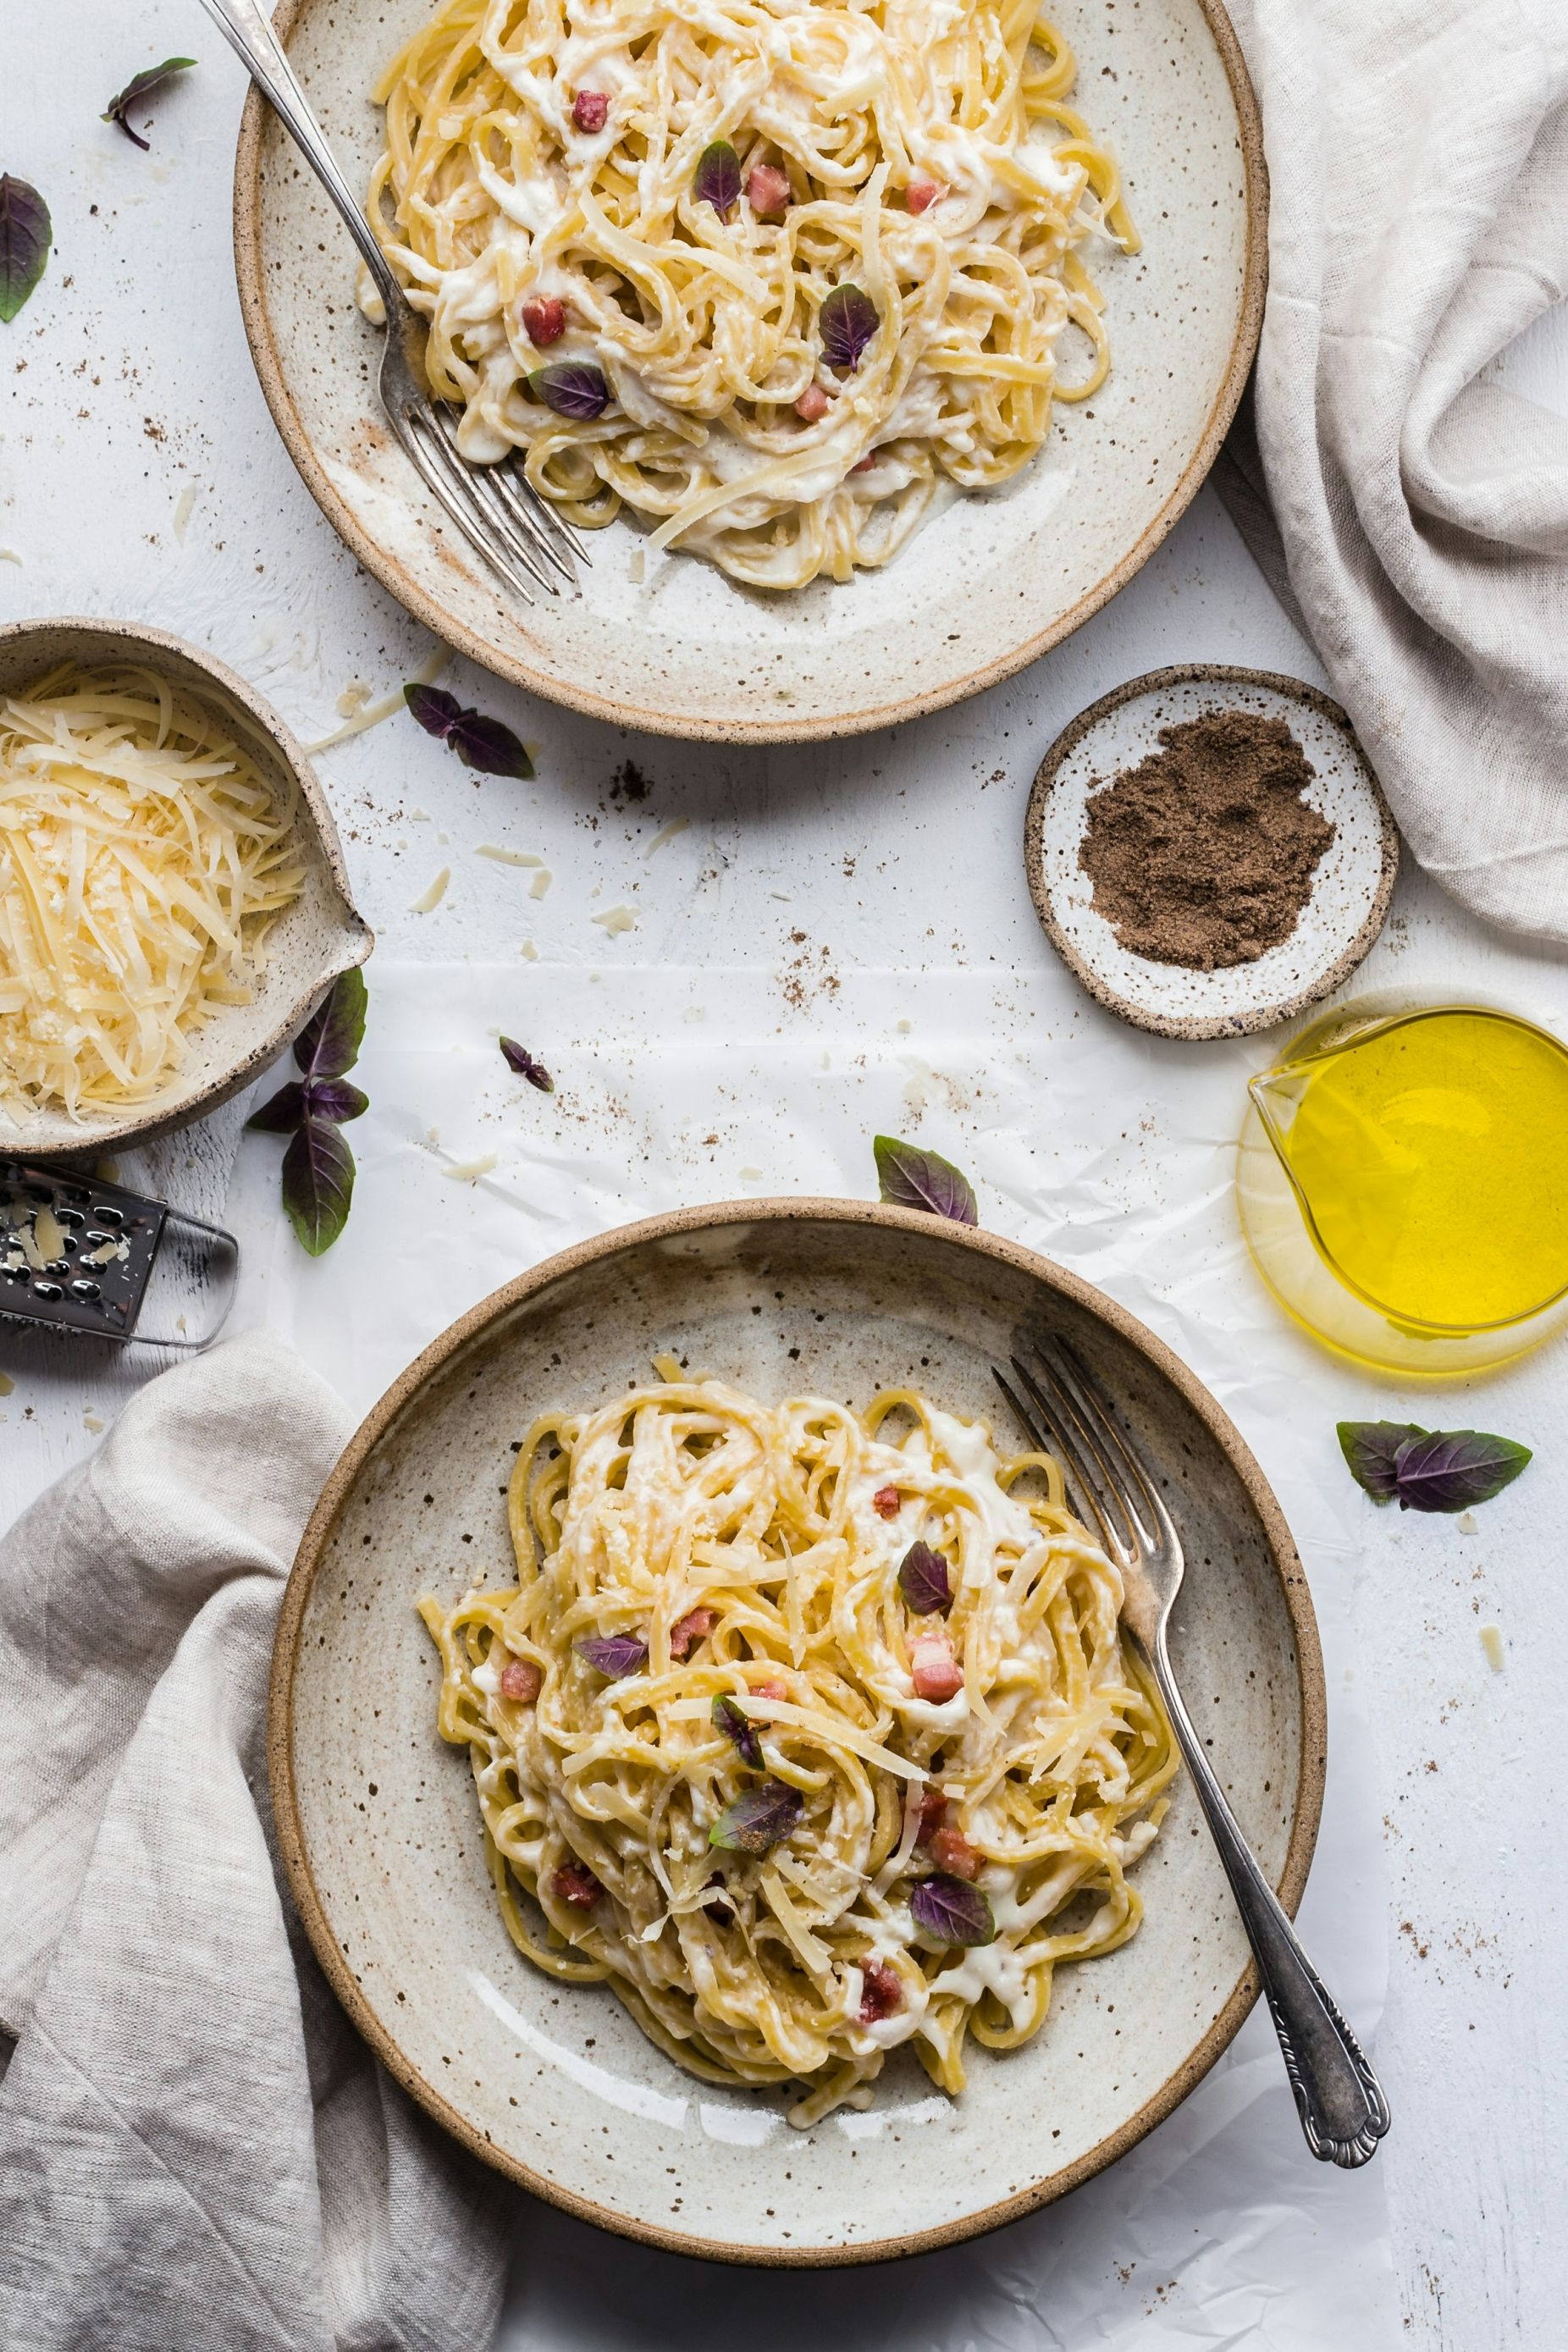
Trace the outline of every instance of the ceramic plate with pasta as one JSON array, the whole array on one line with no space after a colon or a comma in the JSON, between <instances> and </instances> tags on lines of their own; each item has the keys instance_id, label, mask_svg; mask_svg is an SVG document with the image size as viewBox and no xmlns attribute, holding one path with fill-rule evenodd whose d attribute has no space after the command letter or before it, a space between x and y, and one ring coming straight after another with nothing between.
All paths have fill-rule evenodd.
<instances>
[{"instance_id":1,"label":"ceramic plate with pasta","mask_svg":"<svg viewBox=\"0 0 1568 2352\"><path fill-rule=\"evenodd\" d=\"M379 328L356 304L355 256L327 198L253 99L240 142L236 240L244 313L264 390L296 464L352 549L443 641L553 699L655 731L761 741L839 735L942 706L1009 674L1080 623L1143 562L1198 487L1245 382L1260 316L1265 253L1262 157L1247 74L1218 0L385 0L374 11L279 0L291 58L413 302L429 321L428 368L468 457L521 470L589 548L582 593L522 604L443 522L378 413Z\"/></svg>"}]
</instances>

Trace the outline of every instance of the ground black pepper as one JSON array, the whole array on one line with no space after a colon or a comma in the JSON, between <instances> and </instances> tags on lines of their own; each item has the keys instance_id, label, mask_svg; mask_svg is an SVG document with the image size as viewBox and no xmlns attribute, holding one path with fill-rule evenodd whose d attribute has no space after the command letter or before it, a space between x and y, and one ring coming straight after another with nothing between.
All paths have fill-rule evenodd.
<instances>
[{"instance_id":1,"label":"ground black pepper","mask_svg":"<svg viewBox=\"0 0 1568 2352\"><path fill-rule=\"evenodd\" d=\"M1093 902L1127 951L1157 962L1206 971L1253 961L1290 937L1310 898L1315 868L1334 838L1335 827L1305 802L1301 790L1315 772L1283 719L1227 709L1161 730L1160 750L1090 793L1079 862L1093 885Z\"/></svg>"}]
</instances>

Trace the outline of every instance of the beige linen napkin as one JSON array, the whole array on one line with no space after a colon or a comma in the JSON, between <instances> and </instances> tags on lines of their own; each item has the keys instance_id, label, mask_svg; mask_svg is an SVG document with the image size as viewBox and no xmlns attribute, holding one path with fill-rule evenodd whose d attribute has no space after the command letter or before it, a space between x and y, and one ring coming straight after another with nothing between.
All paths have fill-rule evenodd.
<instances>
[{"instance_id":1,"label":"beige linen napkin","mask_svg":"<svg viewBox=\"0 0 1568 2352\"><path fill-rule=\"evenodd\" d=\"M1568 6L1563 0L1233 0L1232 10L1261 103L1271 190L1268 300L1255 382L1256 445L1278 532L1248 475L1246 421L1215 479L1268 572L1287 570L1295 602L1420 863L1474 912L1512 929L1568 942L1568 423L1480 374L1516 335L1568 291Z\"/></svg>"},{"instance_id":2,"label":"beige linen napkin","mask_svg":"<svg viewBox=\"0 0 1568 2352\"><path fill-rule=\"evenodd\" d=\"M263 1769L263 1712L273 1624L300 1528L349 1429L339 1399L278 1340L253 1334L163 1375L130 1403L95 1457L41 1498L0 1547L0 2024L20 2039L0 2089L0 2347L15 2352L484 2352L499 2309L511 2193L444 2139L380 2070L328 1992L275 1874Z\"/></svg>"}]
</instances>

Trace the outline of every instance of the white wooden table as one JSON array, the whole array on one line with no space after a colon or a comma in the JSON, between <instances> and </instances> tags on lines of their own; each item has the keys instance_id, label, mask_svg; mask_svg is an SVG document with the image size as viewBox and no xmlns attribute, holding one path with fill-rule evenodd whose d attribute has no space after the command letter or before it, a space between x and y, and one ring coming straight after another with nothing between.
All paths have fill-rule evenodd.
<instances>
[{"instance_id":1,"label":"white wooden table","mask_svg":"<svg viewBox=\"0 0 1568 2352\"><path fill-rule=\"evenodd\" d=\"M1035 964L1045 957L1019 859L1024 796L1045 744L1082 705L1133 672L1186 658L1257 663L1318 679L1318 667L1268 595L1210 493L1133 584L1080 635L1009 687L900 732L795 751L735 751L632 738L539 704L458 665L450 681L537 746L536 783L479 782L405 723L380 728L322 759L360 904L394 959L510 960L528 936L550 961L789 964L801 942L845 964ZM241 75L194 0L76 0L69 11L13 5L0 82L0 166L36 182L53 209L57 244L47 281L0 341L0 615L93 613L143 619L209 646L272 698L307 741L328 734L351 680L385 693L432 650L425 635L361 573L320 519L271 429L244 347L229 254L227 191ZM1407 2345L1458 2352L1563 2345L1561 2126L1567 2044L1560 1953L1568 1877L1552 1822L1562 1717L1557 1635L1568 1507L1567 1357L1560 1350L1469 1395L1448 1393L1442 1416L1534 1437L1530 1513L1511 1517L1508 1545L1435 1521L1376 1522L1357 1581L1356 1635L1387 1802L1393 1977L1377 2054L1398 2118L1385 2150ZM119 1392L110 1376L58 1369L0 1339L16 1390L0 1401L0 1524L93 1443ZM1563 1021L1568 987L1561 963L1491 940L1416 877L1405 880L1390 941L1441 942L1456 986L1486 986ZM97 116L132 73L170 53L195 51L199 69L157 104L149 155ZM464 854L523 815L556 880L546 899L520 903L516 873ZM1509 362L1510 381L1568 409L1568 339L1559 316ZM228 1142L221 1125L165 1160L164 1179L193 1207L220 1195ZM431 915L409 910L439 864L461 865L462 885ZM633 942L608 940L591 917L622 901L638 910ZM1481 1621L1502 1626L1509 1664L1493 1677L1477 1641ZM653 835L680 818L689 836L649 860Z\"/></svg>"}]
</instances>

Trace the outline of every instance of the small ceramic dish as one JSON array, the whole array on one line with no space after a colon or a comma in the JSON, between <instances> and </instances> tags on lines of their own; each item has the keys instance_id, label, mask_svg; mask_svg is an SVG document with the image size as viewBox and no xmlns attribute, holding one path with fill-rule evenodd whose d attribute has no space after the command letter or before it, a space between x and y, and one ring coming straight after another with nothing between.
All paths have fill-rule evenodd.
<instances>
[{"instance_id":1,"label":"small ceramic dish","mask_svg":"<svg viewBox=\"0 0 1568 2352\"><path fill-rule=\"evenodd\" d=\"M1031 894L1047 936L1080 982L1106 1009L1143 1028L1183 1038L1205 1038L1265 1030L1290 1018L1339 986L1365 957L1385 920L1398 868L1399 842L1392 814L1342 709L1321 691L1289 677L1246 668L1195 664L1163 669L1132 679L1081 712L1052 744L1037 773L1026 821L1026 866ZM1254 961L1205 973L1129 953L1092 901L1092 887L1079 860L1092 793L1158 750L1162 729L1232 708L1284 719L1314 771L1304 797L1337 830L1314 875L1309 901L1291 937Z\"/></svg>"},{"instance_id":2,"label":"small ceramic dish","mask_svg":"<svg viewBox=\"0 0 1568 2352\"><path fill-rule=\"evenodd\" d=\"M300 793L300 833L307 876L300 898L280 913L268 935L268 959L250 1004L220 1006L193 1035L184 1066L156 1100L78 1120L51 1109L21 1126L0 1108L0 1157L11 1151L38 1162L147 1141L207 1113L239 1091L276 1056L335 978L369 957L374 936L353 907L337 831L325 795L299 743L276 712L235 673L201 650L163 632L112 621L73 617L0 625L0 695L15 692L67 661L87 666L141 663L216 709L226 724L239 728L261 771L282 791L291 776Z\"/></svg>"},{"instance_id":3,"label":"small ceramic dish","mask_svg":"<svg viewBox=\"0 0 1568 2352\"><path fill-rule=\"evenodd\" d=\"M1068 2190L1122 2155L1188 2094L1229 2042L1256 1996L1256 1974L1220 1865L1185 1780L1137 1877L1146 1913L1139 1935L1107 1958L1058 1973L1047 2025L1016 2053L976 2052L961 2097L938 2094L908 2051L894 2053L868 2112L840 2111L805 2133L787 2124L788 2091L739 2091L696 2083L647 2041L609 1990L547 1979L513 1949L494 1901L468 1760L437 1737L438 1660L415 1603L515 1580L504 1498L513 1444L545 1405L584 1409L650 1377L650 1359L666 1348L769 1399L816 1390L862 1404L882 1385L910 1382L1015 1443L991 1376L1026 1333L1066 1332L1131 1419L1182 1524L1190 1567L1173 1632L1177 1673L1248 1839L1293 1911L1311 1857L1324 1780L1323 1686L1317 1633L1301 1570L1275 1499L1237 1432L1192 1373L1126 1311L1072 1275L1011 1243L927 1214L843 1201L804 1199L704 1206L656 1218L569 1250L493 1294L437 1340L384 1397L342 1455L304 1536L282 1608L272 1672L268 1756L280 1849L314 1951L352 2018L398 2081L479 2158L579 2217L681 2252L771 2265L855 2263L928 2250L990 2229Z\"/></svg>"}]
</instances>

